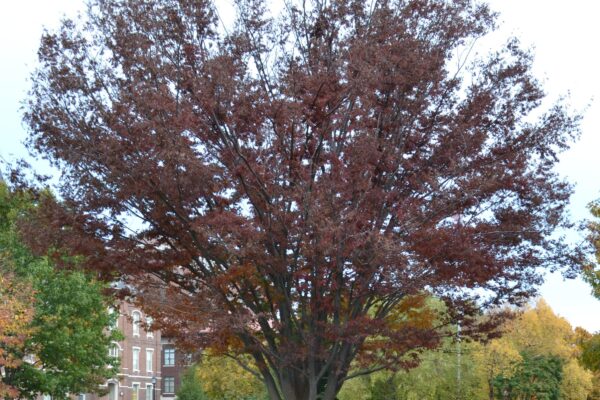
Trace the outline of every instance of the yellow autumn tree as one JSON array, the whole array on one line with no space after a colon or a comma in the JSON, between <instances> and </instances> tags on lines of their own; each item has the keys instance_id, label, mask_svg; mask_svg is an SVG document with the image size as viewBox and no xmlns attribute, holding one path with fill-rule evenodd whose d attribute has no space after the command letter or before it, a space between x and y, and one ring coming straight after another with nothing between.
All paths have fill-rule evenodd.
<instances>
[{"instance_id":1,"label":"yellow autumn tree","mask_svg":"<svg viewBox=\"0 0 600 400\"><path fill-rule=\"evenodd\" d=\"M588 396L592 391L594 386L593 383L593 373L587 370L580 365L576 359L569 359L563 367L563 377L561 383L561 400L583 400L588 398Z\"/></svg>"},{"instance_id":2,"label":"yellow autumn tree","mask_svg":"<svg viewBox=\"0 0 600 400\"><path fill-rule=\"evenodd\" d=\"M585 400L592 390L593 386L592 382L593 374L578 363L577 358L579 354L577 342L579 336L566 319L556 315L550 307L544 300L540 299L534 308L528 308L517 318L507 323L503 337L492 341L482 349L481 354L480 367L486 372L486 376L499 375L510 376L510 369L519 362L520 354L525 353L538 356L556 356L563 360L561 387L561 400ZM489 398L493 398L491 385L487 385L490 392Z\"/></svg>"},{"instance_id":3,"label":"yellow autumn tree","mask_svg":"<svg viewBox=\"0 0 600 400\"><path fill-rule=\"evenodd\" d=\"M266 393L262 384L254 375L242 367L234 360L225 356L205 355L196 370L196 374L202 386L204 392L210 400L261 400L266 399Z\"/></svg>"},{"instance_id":4,"label":"yellow autumn tree","mask_svg":"<svg viewBox=\"0 0 600 400\"><path fill-rule=\"evenodd\" d=\"M556 315L547 303L541 298L534 308L529 308L524 311L520 317L508 323L506 338L510 340L521 352L527 352L533 354L554 355L566 360L570 359L576 355L575 336L575 332L567 320Z\"/></svg>"},{"instance_id":5,"label":"yellow autumn tree","mask_svg":"<svg viewBox=\"0 0 600 400\"><path fill-rule=\"evenodd\" d=\"M509 377L513 374L515 368L522 359L519 351L515 345L509 340L503 337L492 341L486 345L474 343L474 361L478 366L480 373L481 390L480 395L481 399L489 398L494 399L494 392L493 381L496 376L501 375Z\"/></svg>"}]
</instances>

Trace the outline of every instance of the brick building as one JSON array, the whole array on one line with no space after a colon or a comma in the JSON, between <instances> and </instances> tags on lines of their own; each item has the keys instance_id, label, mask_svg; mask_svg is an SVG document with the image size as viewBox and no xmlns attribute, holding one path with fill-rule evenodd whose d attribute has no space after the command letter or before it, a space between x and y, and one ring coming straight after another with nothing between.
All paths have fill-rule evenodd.
<instances>
[{"instance_id":1,"label":"brick building","mask_svg":"<svg viewBox=\"0 0 600 400\"><path fill-rule=\"evenodd\" d=\"M180 383L180 377L187 364L186 359L167 338L162 337L160 331L154 331L145 327L151 326L151 320L139 309L129 303L123 302L120 306L118 318L114 327L120 330L125 337L122 341L114 343L110 351L113 356L120 358L121 364L120 371L116 379L109 380L104 388L108 390L108 395L100 396L93 394L81 394L78 400L173 400Z\"/></svg>"}]
</instances>

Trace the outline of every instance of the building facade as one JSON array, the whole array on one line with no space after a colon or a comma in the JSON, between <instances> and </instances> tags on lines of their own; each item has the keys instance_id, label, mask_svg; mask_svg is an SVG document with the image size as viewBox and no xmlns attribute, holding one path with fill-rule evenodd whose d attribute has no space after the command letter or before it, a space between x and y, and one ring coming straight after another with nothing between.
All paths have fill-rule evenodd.
<instances>
[{"instance_id":1,"label":"building facade","mask_svg":"<svg viewBox=\"0 0 600 400\"><path fill-rule=\"evenodd\" d=\"M127 302L122 302L118 311L119 315L112 329L118 329L124 334L124 339L119 342L114 342L110 350L111 355L120 359L121 368L117 377L108 381L103 388L108 394L101 396L93 394L83 394L79 396L79 400L173 400L180 383L180 377L186 366L186 357L182 356L169 339L162 337L160 331L151 330L152 323L151 318L145 315L142 310Z\"/></svg>"}]
</instances>

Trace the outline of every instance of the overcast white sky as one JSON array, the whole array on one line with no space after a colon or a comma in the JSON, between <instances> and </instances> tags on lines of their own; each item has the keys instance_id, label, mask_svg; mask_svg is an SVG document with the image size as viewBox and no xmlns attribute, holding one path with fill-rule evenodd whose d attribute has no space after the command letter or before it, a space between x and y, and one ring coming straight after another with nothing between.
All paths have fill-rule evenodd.
<instances>
[{"instance_id":1,"label":"overcast white sky","mask_svg":"<svg viewBox=\"0 0 600 400\"><path fill-rule=\"evenodd\" d=\"M570 102L576 110L582 110L588 105L582 126L583 134L579 142L560 158L559 172L576 185L570 208L571 215L578 220L588 218L587 203L600 197L600 106L594 97L600 95L600 55L598 51L598 41L600 37L600 26L597 22L600 9L600 2L584 0L490 0L491 7L500 12L501 29L490 38L482 41L477 46L480 51L503 42L511 34L520 38L523 44L536 47L535 74L544 80L546 89L551 97L570 94ZM81 0L21 0L4 2L0 21L0 157L10 160L27 155L22 143L25 138L25 131L22 125L19 108L28 87L27 79L36 59L36 52L43 27L56 27L62 15L72 16L84 8ZM542 295L556 312L569 320L572 325L581 326L590 331L600 331L600 302L591 296L589 286L579 280L564 282L560 276L550 276L542 288Z\"/></svg>"}]
</instances>

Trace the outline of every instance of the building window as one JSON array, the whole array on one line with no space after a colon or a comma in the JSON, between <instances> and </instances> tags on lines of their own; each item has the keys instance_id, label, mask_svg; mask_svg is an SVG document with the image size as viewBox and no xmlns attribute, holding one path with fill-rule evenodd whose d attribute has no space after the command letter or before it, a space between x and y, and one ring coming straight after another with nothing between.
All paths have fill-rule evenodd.
<instances>
[{"instance_id":1,"label":"building window","mask_svg":"<svg viewBox=\"0 0 600 400\"><path fill-rule=\"evenodd\" d=\"M146 336L149 337L153 337L153 333L152 328L153 319L150 317L146 317L146 323L147 327Z\"/></svg>"},{"instance_id":2,"label":"building window","mask_svg":"<svg viewBox=\"0 0 600 400\"><path fill-rule=\"evenodd\" d=\"M132 393L131 400L139 400L139 390L140 386L139 383L136 383L132 384Z\"/></svg>"},{"instance_id":3,"label":"building window","mask_svg":"<svg viewBox=\"0 0 600 400\"><path fill-rule=\"evenodd\" d=\"M51 396L47 394L43 394L42 399L45 400L52 400L52 397Z\"/></svg>"},{"instance_id":4,"label":"building window","mask_svg":"<svg viewBox=\"0 0 600 400\"><path fill-rule=\"evenodd\" d=\"M115 383L109 383L108 386L109 393L108 394L108 400L117 400L117 384Z\"/></svg>"},{"instance_id":5,"label":"building window","mask_svg":"<svg viewBox=\"0 0 600 400\"><path fill-rule=\"evenodd\" d=\"M153 400L153 385L151 384L146 384L146 391L145 395L146 395L145 399L148 400Z\"/></svg>"},{"instance_id":6,"label":"building window","mask_svg":"<svg viewBox=\"0 0 600 400\"><path fill-rule=\"evenodd\" d=\"M152 349L146 349L146 372L152 372L153 370L153 354L154 350Z\"/></svg>"},{"instance_id":7,"label":"building window","mask_svg":"<svg viewBox=\"0 0 600 400\"><path fill-rule=\"evenodd\" d=\"M173 348L167 348L165 349L164 350L164 361L163 365L166 366L174 366L175 364L175 349Z\"/></svg>"},{"instance_id":8,"label":"building window","mask_svg":"<svg viewBox=\"0 0 600 400\"><path fill-rule=\"evenodd\" d=\"M113 307L109 307L108 310L111 319L111 323L108 329L113 330L118 329L118 324L119 312Z\"/></svg>"},{"instance_id":9,"label":"building window","mask_svg":"<svg viewBox=\"0 0 600 400\"><path fill-rule=\"evenodd\" d=\"M163 391L165 393L170 394L175 392L175 384L174 377L164 377L163 380L164 384Z\"/></svg>"},{"instance_id":10,"label":"building window","mask_svg":"<svg viewBox=\"0 0 600 400\"><path fill-rule=\"evenodd\" d=\"M139 312L138 311L134 311L132 314L133 330L133 336L139 336L140 334L140 326L141 316Z\"/></svg>"},{"instance_id":11,"label":"building window","mask_svg":"<svg viewBox=\"0 0 600 400\"><path fill-rule=\"evenodd\" d=\"M119 356L119 348L117 344L116 343L112 343L109 350L109 354L111 357L118 358Z\"/></svg>"},{"instance_id":12,"label":"building window","mask_svg":"<svg viewBox=\"0 0 600 400\"><path fill-rule=\"evenodd\" d=\"M86 395L82 393L78 395L78 400L86 400Z\"/></svg>"},{"instance_id":13,"label":"building window","mask_svg":"<svg viewBox=\"0 0 600 400\"><path fill-rule=\"evenodd\" d=\"M139 359L140 349L134 347L132 350L132 358L133 356L132 365L133 371L139 371Z\"/></svg>"}]
</instances>

